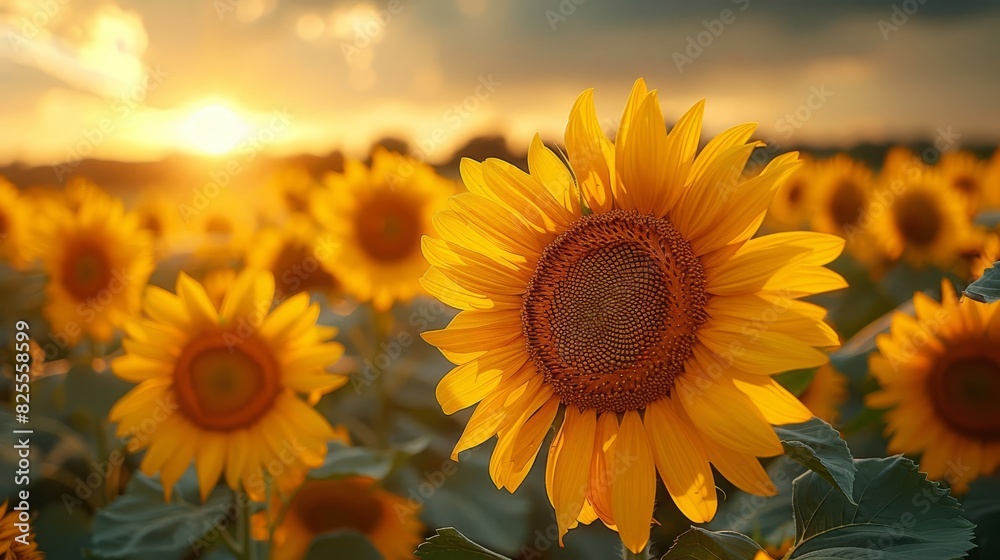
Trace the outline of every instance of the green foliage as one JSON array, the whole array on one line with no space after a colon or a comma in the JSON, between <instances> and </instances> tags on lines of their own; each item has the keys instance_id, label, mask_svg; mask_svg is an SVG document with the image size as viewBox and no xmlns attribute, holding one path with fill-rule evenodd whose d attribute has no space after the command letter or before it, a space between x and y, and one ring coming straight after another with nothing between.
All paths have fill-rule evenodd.
<instances>
[{"instance_id":1,"label":"green foliage","mask_svg":"<svg viewBox=\"0 0 1000 560\"><path fill-rule=\"evenodd\" d=\"M354 531L341 531L321 536L313 541L304 560L329 560L340 558L355 560L382 560L383 557L368 539L363 535Z\"/></svg>"},{"instance_id":2,"label":"green foliage","mask_svg":"<svg viewBox=\"0 0 1000 560\"><path fill-rule=\"evenodd\" d=\"M757 543L742 534L728 531L714 532L695 527L680 535L667 553L661 560L752 560L761 548Z\"/></svg>"},{"instance_id":3,"label":"green foliage","mask_svg":"<svg viewBox=\"0 0 1000 560\"><path fill-rule=\"evenodd\" d=\"M843 493L845 498L853 504L852 496L856 470L853 458L846 443L835 429L824 421L814 417L808 421L799 424L780 426L775 428L784 448L786 456L814 472Z\"/></svg>"},{"instance_id":4,"label":"green foliage","mask_svg":"<svg viewBox=\"0 0 1000 560\"><path fill-rule=\"evenodd\" d=\"M929 481L911 460L898 457L856 460L857 472L852 501L836 490L822 477L815 473L807 473L794 482L793 503L796 525L796 539L788 559L817 560L827 559L942 560L962 558L972 546L973 524L963 518L959 503L938 483Z\"/></svg>"},{"instance_id":5,"label":"green foliage","mask_svg":"<svg viewBox=\"0 0 1000 560\"><path fill-rule=\"evenodd\" d=\"M992 303L1000 300L1000 262L994 263L993 267L985 270L982 276L967 287L964 291L964 295L976 301L987 303Z\"/></svg>"},{"instance_id":6,"label":"green foliage","mask_svg":"<svg viewBox=\"0 0 1000 560\"><path fill-rule=\"evenodd\" d=\"M462 533L451 527L437 529L436 535L429 538L417 548L415 555L422 560L510 560L505 557L488 550L466 538Z\"/></svg>"},{"instance_id":7,"label":"green foliage","mask_svg":"<svg viewBox=\"0 0 1000 560\"><path fill-rule=\"evenodd\" d=\"M351 447L338 442L333 442L328 445L328 453L324 464L310 472L309 477L313 479L333 479L357 476L364 476L379 480L388 475L400 459L400 455L407 454L402 450L379 450L362 447Z\"/></svg>"},{"instance_id":8,"label":"green foliage","mask_svg":"<svg viewBox=\"0 0 1000 560\"><path fill-rule=\"evenodd\" d=\"M234 500L234 495L226 488L216 488L204 503L185 500L184 494L190 494L191 488L180 488L170 503L164 502L163 489L158 480L136 473L125 494L95 516L89 551L92 557L105 559L172 560L196 553L203 553L216 544L222 530L241 522L236 516L239 509ZM178 486L196 484L191 477L185 477Z\"/></svg>"}]
</instances>

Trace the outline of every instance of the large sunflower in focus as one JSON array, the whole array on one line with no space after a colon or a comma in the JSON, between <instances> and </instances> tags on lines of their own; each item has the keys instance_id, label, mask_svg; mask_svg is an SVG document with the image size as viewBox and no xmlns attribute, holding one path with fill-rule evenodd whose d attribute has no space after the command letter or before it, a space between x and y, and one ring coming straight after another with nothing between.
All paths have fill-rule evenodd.
<instances>
[{"instance_id":1,"label":"large sunflower in focus","mask_svg":"<svg viewBox=\"0 0 1000 560\"><path fill-rule=\"evenodd\" d=\"M646 546L653 511L657 470L679 509L696 523L712 519L718 507L711 464L740 488L761 495L776 491L756 458L783 452L771 425L804 421L813 415L771 377L773 373L825 364L827 355L817 348L837 345L837 335L822 321L825 311L798 298L846 286L842 277L823 267L842 251L842 239L819 233L784 233L752 239L778 187L798 166L796 153L778 156L758 176L743 178L743 169L756 143L748 141L756 125L737 125L712 140L698 153L703 104L696 104L667 134L657 95L639 79L631 92L614 145L605 137L597 119L591 90L582 94L570 114L565 139L571 170L535 137L528 150L529 174L499 160L462 161L461 172L470 192L453 196L448 209L434 218L438 236L424 238L423 250L432 267L421 280L428 292L461 311L446 329L423 334L457 366L440 381L436 396L447 414L479 403L454 454L498 436L490 468L495 485L513 490L523 482L552 424L561 418L546 459L546 484L562 537L569 528L598 518L615 529L633 552Z\"/></svg>"},{"instance_id":2,"label":"large sunflower in focus","mask_svg":"<svg viewBox=\"0 0 1000 560\"><path fill-rule=\"evenodd\" d=\"M371 301L378 309L388 309L394 301L406 301L418 293L420 277L428 267L420 252L420 238L430 232L432 215L444 208L448 196L454 192L453 184L439 176L430 166L408 157L376 147L370 168L357 161L347 161L343 174L332 174L327 177L328 190L317 197L314 214L341 242L337 255L327 263L335 263L345 290L361 301Z\"/></svg>"},{"instance_id":3,"label":"large sunflower in focus","mask_svg":"<svg viewBox=\"0 0 1000 560\"><path fill-rule=\"evenodd\" d=\"M223 474L228 485L262 499L265 491L262 469L277 463L286 471L319 465L326 455L326 442L335 435L327 421L296 395L318 391L327 392L343 385L348 377L324 372L327 366L337 361L344 350L341 345L329 341L336 329L314 325L320 310L305 293L293 296L271 310L274 293L274 278L267 272L245 271L235 279L219 309L211 303L203 287L182 272L177 281L176 295L151 285L143 300L146 319L130 323L123 346L127 353L113 362L113 371L122 379L140 384L115 404L109 418L118 422L118 435L130 437L130 450L148 448L141 464L142 471L151 476L159 471L168 500L172 487L194 458L202 497L206 497Z\"/></svg>"},{"instance_id":4,"label":"large sunflower in focus","mask_svg":"<svg viewBox=\"0 0 1000 560\"><path fill-rule=\"evenodd\" d=\"M931 264L944 268L952 266L958 259L961 252L968 250L975 244L976 239L961 198L949 189L942 176L934 170L917 173L914 178L905 180L895 188L888 187L879 198L885 202L872 227L873 237L885 255L894 260L903 257L917 265Z\"/></svg>"},{"instance_id":5,"label":"large sunflower in focus","mask_svg":"<svg viewBox=\"0 0 1000 560\"><path fill-rule=\"evenodd\" d=\"M138 311L142 291L153 268L153 248L148 234L140 229L135 215L125 212L120 201L94 191L94 195L82 200L75 211L62 207L50 206L50 215L44 220L41 233L45 267L48 277L44 310L53 332L63 333L71 345L86 333L100 341L110 340L117 328Z\"/></svg>"},{"instance_id":6,"label":"large sunflower in focus","mask_svg":"<svg viewBox=\"0 0 1000 560\"><path fill-rule=\"evenodd\" d=\"M879 351L870 357L870 369L882 388L866 397L870 407L891 409L886 413L889 452L894 453L923 453L919 465L932 479L946 479L959 492L966 490L969 483L980 476L992 473L1000 463L1000 416L995 411L1000 395L1000 304L987 304L969 300L959 302L950 283L942 283L942 302L938 303L922 293L914 294L915 317L900 313L894 315L890 333L881 335L876 340Z\"/></svg>"},{"instance_id":7,"label":"large sunflower in focus","mask_svg":"<svg viewBox=\"0 0 1000 560\"><path fill-rule=\"evenodd\" d=\"M287 504L275 495L271 510L279 513L273 539L271 547L271 560L300 560L305 557L313 540L321 535L338 531L355 531L365 535L386 560L405 560L413 558L413 552L421 541L423 528L419 518L419 510L412 509L407 499L390 493L378 487L374 479L363 477L344 478L323 480L306 479L294 492Z\"/></svg>"},{"instance_id":8,"label":"large sunflower in focus","mask_svg":"<svg viewBox=\"0 0 1000 560\"><path fill-rule=\"evenodd\" d=\"M33 260L34 255L30 245L34 242L31 222L32 208L27 200L19 194L19 190L0 176L0 258L10 264L13 268L20 270L24 268Z\"/></svg>"}]
</instances>

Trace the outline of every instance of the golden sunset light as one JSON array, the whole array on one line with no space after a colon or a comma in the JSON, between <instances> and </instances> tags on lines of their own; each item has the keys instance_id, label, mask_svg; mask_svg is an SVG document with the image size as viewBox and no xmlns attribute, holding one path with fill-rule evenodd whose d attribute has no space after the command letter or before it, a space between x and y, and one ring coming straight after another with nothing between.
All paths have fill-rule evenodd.
<instances>
[{"instance_id":1,"label":"golden sunset light","mask_svg":"<svg viewBox=\"0 0 1000 560\"><path fill-rule=\"evenodd\" d=\"M222 104L210 104L196 110L184 120L180 127L182 147L202 153L212 155L219 155L233 150L246 136L250 130L247 123L232 110Z\"/></svg>"},{"instance_id":2,"label":"golden sunset light","mask_svg":"<svg viewBox=\"0 0 1000 560\"><path fill-rule=\"evenodd\" d=\"M0 435L0 560L795 560L812 559L1000 560L1000 211L1000 3L983 0L848 0L815 2L720 0L0 0Z\"/></svg>"}]
</instances>

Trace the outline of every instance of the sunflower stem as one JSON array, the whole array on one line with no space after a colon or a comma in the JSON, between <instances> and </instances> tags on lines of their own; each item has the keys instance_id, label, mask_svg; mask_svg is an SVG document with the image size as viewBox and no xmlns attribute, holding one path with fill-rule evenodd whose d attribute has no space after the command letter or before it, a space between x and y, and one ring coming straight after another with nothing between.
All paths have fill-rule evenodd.
<instances>
[{"instance_id":1,"label":"sunflower stem","mask_svg":"<svg viewBox=\"0 0 1000 560\"><path fill-rule=\"evenodd\" d=\"M386 372L382 372L375 381L379 404L378 415L375 422L375 434L381 446L388 447L388 434L391 420L390 415L390 393L387 386ZM375 347L373 352L372 363L377 363L378 353L386 341L393 322L391 311L381 311L372 306L375 335Z\"/></svg>"},{"instance_id":2,"label":"sunflower stem","mask_svg":"<svg viewBox=\"0 0 1000 560\"><path fill-rule=\"evenodd\" d=\"M242 538L240 559L244 560L256 560L256 548L253 540L252 521L252 501L249 495L244 494L237 497L240 508L242 527L241 536Z\"/></svg>"},{"instance_id":3,"label":"sunflower stem","mask_svg":"<svg viewBox=\"0 0 1000 560\"><path fill-rule=\"evenodd\" d=\"M650 560L649 549L649 544L643 550L638 553L634 553L624 544L622 544L622 560Z\"/></svg>"}]
</instances>

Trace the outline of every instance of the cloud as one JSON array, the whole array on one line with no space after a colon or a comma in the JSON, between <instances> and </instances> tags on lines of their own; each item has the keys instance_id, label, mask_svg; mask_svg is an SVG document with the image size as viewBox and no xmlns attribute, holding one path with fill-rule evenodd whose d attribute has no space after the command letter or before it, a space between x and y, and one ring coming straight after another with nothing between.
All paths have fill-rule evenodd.
<instances>
[{"instance_id":1,"label":"cloud","mask_svg":"<svg viewBox=\"0 0 1000 560\"><path fill-rule=\"evenodd\" d=\"M15 2L6 6L5 12L0 12L0 34L5 40L7 48L0 49L0 55L16 63L44 73L72 87L106 97L115 97L140 83L146 73L142 58L149 42L141 16L137 12L123 10L114 3L59 0L49 0L45 2Z\"/></svg>"}]
</instances>

